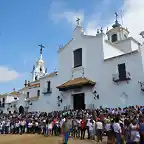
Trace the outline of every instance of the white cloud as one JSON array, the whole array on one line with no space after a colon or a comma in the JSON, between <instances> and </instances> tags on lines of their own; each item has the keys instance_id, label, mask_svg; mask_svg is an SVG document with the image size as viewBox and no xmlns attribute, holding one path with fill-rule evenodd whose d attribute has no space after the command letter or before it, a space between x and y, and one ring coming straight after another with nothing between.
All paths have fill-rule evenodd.
<instances>
[{"instance_id":1,"label":"white cloud","mask_svg":"<svg viewBox=\"0 0 144 144\"><path fill-rule=\"evenodd\" d=\"M7 82L13 80L14 80L19 77L22 75L20 74L14 70L13 69L9 69L9 68L4 66L0 66L0 83L3 82Z\"/></svg>"},{"instance_id":2,"label":"white cloud","mask_svg":"<svg viewBox=\"0 0 144 144\"><path fill-rule=\"evenodd\" d=\"M76 24L76 19L79 18L80 18L80 22L82 22L84 19L84 15L82 11L74 11L76 12L72 11L66 11L58 15L57 16L61 19L66 19L70 24L71 22L73 26L74 25Z\"/></svg>"},{"instance_id":3,"label":"white cloud","mask_svg":"<svg viewBox=\"0 0 144 144\"><path fill-rule=\"evenodd\" d=\"M123 17L124 21L124 25L126 25L131 33L132 36L138 40L142 41L141 40L141 39L139 35L140 32L144 30L144 21L143 17L144 11L144 0L125 0L124 3L124 15Z\"/></svg>"},{"instance_id":4,"label":"white cloud","mask_svg":"<svg viewBox=\"0 0 144 144\"><path fill-rule=\"evenodd\" d=\"M112 24L114 23L114 19L115 19L114 15L110 18L106 19L107 21L108 22L104 21L105 25L103 25L103 21L102 18L105 14L106 10L108 13L110 7L106 6L109 5L111 3L113 3L113 1L107 0L103 0L101 4L101 7L106 7L100 10L102 11L99 12L95 11L95 12L91 14L89 21L85 18L84 20L84 12L83 10L79 10L75 11L67 9L66 4L67 3L60 2L56 2L52 4L51 11L52 16L54 21L58 22L63 19L67 20L67 21L73 25L77 23L75 21L77 17L80 17L81 21L82 23L83 21L83 20L87 22L85 29L86 34L95 35L98 28L99 28L99 30L102 25L104 27L104 31L107 27L111 28ZM121 7L119 7L119 14L122 9L123 13L123 18L122 16L123 22L123 26L127 27L130 32L130 35L134 37L136 39L141 42L142 39L141 38L139 35L140 32L144 30L144 21L143 17L144 11L144 0L124 0L123 6ZM114 7L113 9L115 9ZM121 23L121 20L120 21Z\"/></svg>"},{"instance_id":5,"label":"white cloud","mask_svg":"<svg viewBox=\"0 0 144 144\"><path fill-rule=\"evenodd\" d=\"M50 14L52 17L53 21L57 23L62 20L66 20L67 22L72 24L74 26L76 23L76 19L79 18L80 18L80 22L83 22L84 18L84 14L83 10L75 10L75 11L67 9L66 3L59 1L60 2L56 1L58 2L53 2L51 5L50 10Z\"/></svg>"},{"instance_id":6,"label":"white cloud","mask_svg":"<svg viewBox=\"0 0 144 144\"><path fill-rule=\"evenodd\" d=\"M122 17L123 21L123 25L128 28L129 32L130 30L130 35L134 37L136 39L141 42L142 40L140 36L139 35L140 32L144 30L144 21L143 17L144 11L144 0L124 0L124 4L122 8L120 8L123 12ZM95 35L96 31L96 30L98 27L98 25L96 21L90 21L87 26L86 29L86 33L88 34ZM106 25L104 29L106 29L106 27L111 27L114 20L114 18L112 18L110 23Z\"/></svg>"}]
</instances>

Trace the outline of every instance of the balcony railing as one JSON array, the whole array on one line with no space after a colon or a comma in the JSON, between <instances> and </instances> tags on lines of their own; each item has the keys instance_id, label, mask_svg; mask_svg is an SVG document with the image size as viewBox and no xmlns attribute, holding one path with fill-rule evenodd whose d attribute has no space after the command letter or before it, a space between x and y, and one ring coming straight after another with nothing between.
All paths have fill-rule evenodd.
<instances>
[{"instance_id":1,"label":"balcony railing","mask_svg":"<svg viewBox=\"0 0 144 144\"><path fill-rule=\"evenodd\" d=\"M121 78L120 79L119 74L114 74L113 73L112 78L114 82L127 81L131 79L130 73L128 72L126 72L126 77L125 78Z\"/></svg>"},{"instance_id":2,"label":"balcony railing","mask_svg":"<svg viewBox=\"0 0 144 144\"><path fill-rule=\"evenodd\" d=\"M44 95L52 93L52 88L48 89L50 88L44 88L43 93Z\"/></svg>"}]
</instances>

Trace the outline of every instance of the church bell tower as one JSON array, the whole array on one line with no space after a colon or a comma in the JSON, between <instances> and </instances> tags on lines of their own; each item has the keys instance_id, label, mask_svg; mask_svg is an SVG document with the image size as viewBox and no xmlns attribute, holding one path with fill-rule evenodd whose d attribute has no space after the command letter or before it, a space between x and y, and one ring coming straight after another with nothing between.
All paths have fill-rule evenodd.
<instances>
[{"instance_id":1,"label":"church bell tower","mask_svg":"<svg viewBox=\"0 0 144 144\"><path fill-rule=\"evenodd\" d=\"M43 48L45 48L42 44L37 46L41 47L40 48L40 58L39 59L33 67L32 74L32 81L40 80L39 79L39 78L45 75L46 73L47 75L47 69L45 69L45 65L44 61L42 57L42 52Z\"/></svg>"},{"instance_id":2,"label":"church bell tower","mask_svg":"<svg viewBox=\"0 0 144 144\"><path fill-rule=\"evenodd\" d=\"M108 32L106 33L109 41L113 42L111 43L116 43L122 40L124 40L128 38L129 33L128 29L123 27L118 21L118 15L119 14L115 13L116 19L114 24L113 24L111 29L106 31Z\"/></svg>"}]
</instances>

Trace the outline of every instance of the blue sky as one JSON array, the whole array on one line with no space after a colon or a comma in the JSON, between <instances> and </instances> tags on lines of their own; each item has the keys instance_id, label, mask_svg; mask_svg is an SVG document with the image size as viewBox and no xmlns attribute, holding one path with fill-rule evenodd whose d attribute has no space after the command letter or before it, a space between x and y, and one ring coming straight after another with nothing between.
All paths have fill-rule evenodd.
<instances>
[{"instance_id":1,"label":"blue sky","mask_svg":"<svg viewBox=\"0 0 144 144\"><path fill-rule=\"evenodd\" d=\"M78 15L83 21L82 24L84 28L88 28L90 22L98 26L104 26L110 23L110 21L114 19L114 14L116 11L120 11L120 9L123 5L123 0L60 0L0 0L0 51L0 67L6 67L10 70L15 70L21 76L11 81L0 81L0 91L3 92L11 91L14 88L18 89L23 87L24 80L30 78L30 72L34 63L39 57L39 48L37 45L42 43L45 47L43 57L49 72L53 71L57 66L57 52L58 46L66 43L71 37L72 31L74 27L75 19ZM0 70L1 77L5 77L7 73L3 74Z\"/></svg>"}]
</instances>

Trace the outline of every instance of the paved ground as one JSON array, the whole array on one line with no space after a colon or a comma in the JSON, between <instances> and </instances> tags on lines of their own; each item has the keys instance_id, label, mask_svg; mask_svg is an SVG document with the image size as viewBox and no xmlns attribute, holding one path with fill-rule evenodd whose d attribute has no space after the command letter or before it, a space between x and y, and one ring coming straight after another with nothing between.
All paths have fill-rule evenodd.
<instances>
[{"instance_id":1,"label":"paved ground","mask_svg":"<svg viewBox=\"0 0 144 144\"><path fill-rule=\"evenodd\" d=\"M60 143L62 139L61 137L44 137L40 135L0 135L0 144L49 144L47 143L52 144L60 144ZM96 142L95 141L83 140L70 139L69 144L77 144L75 143L80 144L96 144ZM104 143L106 143L105 141Z\"/></svg>"}]
</instances>

